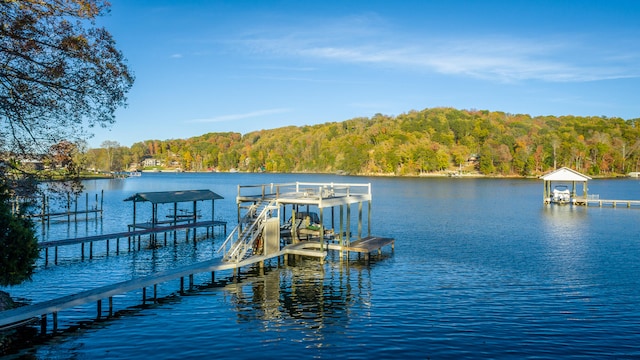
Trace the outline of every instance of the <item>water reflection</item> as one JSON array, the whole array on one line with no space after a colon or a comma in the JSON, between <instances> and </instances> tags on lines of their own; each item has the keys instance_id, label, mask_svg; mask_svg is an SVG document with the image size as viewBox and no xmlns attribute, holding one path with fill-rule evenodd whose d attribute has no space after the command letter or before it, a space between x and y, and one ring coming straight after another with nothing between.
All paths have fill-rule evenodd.
<instances>
[{"instance_id":1,"label":"water reflection","mask_svg":"<svg viewBox=\"0 0 640 360\"><path fill-rule=\"evenodd\" d=\"M321 265L314 259L301 261L294 266L270 269L263 275L247 277L242 283L228 284L225 288L232 296L231 300L239 323L259 323L263 332L290 332L294 330L299 334L296 339L289 340L308 342L308 346L319 347L326 345L328 338L336 334L344 333L353 320L353 311L357 313L360 318L367 317L368 311L364 310L372 305L372 286L369 266L375 266L375 261L369 265L357 262L344 262L332 263L328 266Z\"/></svg>"},{"instance_id":2,"label":"water reflection","mask_svg":"<svg viewBox=\"0 0 640 360\"><path fill-rule=\"evenodd\" d=\"M547 238L552 238L556 240L569 239L575 238L575 235L579 234L585 229L583 228L587 223L587 209L584 207L572 206L568 205L564 206L552 205L545 205L542 209L542 221L545 233Z\"/></svg>"},{"instance_id":3,"label":"water reflection","mask_svg":"<svg viewBox=\"0 0 640 360\"><path fill-rule=\"evenodd\" d=\"M568 256L577 256L583 251L584 243L583 235L588 229L589 225L586 208L575 206L567 206L545 205L542 211L542 220L543 230L541 235L542 241L546 243L550 251L555 253L554 256L565 254Z\"/></svg>"},{"instance_id":4,"label":"water reflection","mask_svg":"<svg viewBox=\"0 0 640 360\"><path fill-rule=\"evenodd\" d=\"M543 250L543 256L547 260L544 267L554 283L561 284L570 284L588 277L589 255L592 251L590 241L586 234L589 234L590 221L587 213L588 209L584 207L547 205L543 209L542 221L543 229L541 236L542 243L546 246ZM565 292L579 292L579 290L566 285Z\"/></svg>"}]
</instances>

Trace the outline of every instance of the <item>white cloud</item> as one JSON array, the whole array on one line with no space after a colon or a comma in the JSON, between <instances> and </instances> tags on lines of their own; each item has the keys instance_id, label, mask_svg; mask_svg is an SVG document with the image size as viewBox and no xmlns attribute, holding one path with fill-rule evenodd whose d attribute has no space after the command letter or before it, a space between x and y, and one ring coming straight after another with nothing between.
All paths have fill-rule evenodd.
<instances>
[{"instance_id":1,"label":"white cloud","mask_svg":"<svg viewBox=\"0 0 640 360\"><path fill-rule=\"evenodd\" d=\"M431 72L448 75L455 75L506 82L525 80L535 80L553 82L574 82L633 77L640 77L640 70L637 65L639 56L628 48L607 44L611 48L603 49L602 43L590 45L589 39L574 36L538 38L522 38L510 36L483 36L468 34L454 38L445 36L440 37L398 32L362 17L355 22L350 18L341 23L334 22L328 25L308 24L303 28L271 29L254 33L242 39L241 43L253 52L279 57L289 57L357 64L365 64L406 70ZM607 52L616 54L615 60L606 55Z\"/></svg>"},{"instance_id":2,"label":"white cloud","mask_svg":"<svg viewBox=\"0 0 640 360\"><path fill-rule=\"evenodd\" d=\"M277 114L287 113L292 111L291 109L283 108L277 108L275 109L268 109L255 111L246 113L232 114L217 116L209 118L195 119L186 122L193 123L205 123L222 122L260 117Z\"/></svg>"}]
</instances>

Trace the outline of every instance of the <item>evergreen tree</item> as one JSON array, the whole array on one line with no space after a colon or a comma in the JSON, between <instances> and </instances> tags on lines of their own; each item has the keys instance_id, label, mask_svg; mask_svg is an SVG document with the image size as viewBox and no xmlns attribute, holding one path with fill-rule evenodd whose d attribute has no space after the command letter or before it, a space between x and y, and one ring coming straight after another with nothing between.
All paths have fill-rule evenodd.
<instances>
[{"instance_id":1,"label":"evergreen tree","mask_svg":"<svg viewBox=\"0 0 640 360\"><path fill-rule=\"evenodd\" d=\"M39 250L37 240L32 222L20 213L12 214L9 189L3 181L0 186L0 285L5 286L16 285L30 279L35 267L35 262L39 255Z\"/></svg>"}]
</instances>

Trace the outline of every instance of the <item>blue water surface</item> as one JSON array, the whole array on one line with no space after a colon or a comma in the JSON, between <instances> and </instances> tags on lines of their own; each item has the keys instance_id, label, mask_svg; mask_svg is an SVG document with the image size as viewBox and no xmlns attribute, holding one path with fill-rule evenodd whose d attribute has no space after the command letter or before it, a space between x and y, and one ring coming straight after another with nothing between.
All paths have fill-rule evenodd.
<instances>
[{"instance_id":1,"label":"blue water surface","mask_svg":"<svg viewBox=\"0 0 640 360\"><path fill-rule=\"evenodd\" d=\"M513 179L419 178L380 178L316 175L248 174L146 174L136 179L87 181L87 192L104 192L104 219L56 226L41 229L42 240L124 231L131 220L132 204L121 200L138 191L209 189L225 197L215 204L215 218L235 226L237 185L302 181L372 183L372 234L395 238L395 251L386 248L368 263L353 256L349 262L332 253L324 265L311 258L287 265L272 262L262 274L258 269L246 269L239 281L232 281L229 274L219 274L217 284L174 297L178 283L161 284L159 292L167 297L163 302L142 309L138 292L114 298L119 316L56 336L45 344L22 351L38 359L140 358L152 355L155 359L244 358L344 358L355 359L388 358L454 359L469 358L640 358L640 209L557 206L542 205L542 181ZM57 266L40 265L33 281L7 290L26 301L35 302L213 257L224 235L201 240L196 247L184 241L158 249L97 256L92 260L78 261L73 252ZM629 179L589 181L589 192L599 194L601 198L640 199L640 181ZM61 323L68 325L95 317L95 304L59 313ZM200 274L195 282L206 285L209 274Z\"/></svg>"}]
</instances>

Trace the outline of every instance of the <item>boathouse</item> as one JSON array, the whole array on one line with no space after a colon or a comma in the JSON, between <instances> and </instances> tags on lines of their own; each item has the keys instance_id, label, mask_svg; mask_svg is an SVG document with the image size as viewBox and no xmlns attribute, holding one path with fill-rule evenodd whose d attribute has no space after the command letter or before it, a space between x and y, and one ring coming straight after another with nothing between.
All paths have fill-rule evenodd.
<instances>
[{"instance_id":1,"label":"boathouse","mask_svg":"<svg viewBox=\"0 0 640 360\"><path fill-rule=\"evenodd\" d=\"M588 193L587 181L592 178L566 167L563 167L540 177L544 183L543 200L545 204L556 203L570 203L576 205L587 205ZM578 196L576 187L578 183L582 183L582 194ZM571 190L569 192L569 186Z\"/></svg>"},{"instance_id":2,"label":"boathouse","mask_svg":"<svg viewBox=\"0 0 640 360\"><path fill-rule=\"evenodd\" d=\"M238 226L231 233L220 249L223 254L223 260L229 262L238 262L251 258L258 259L257 254L267 257L271 257L289 254L325 258L327 250L338 250L348 257L349 252L363 254L367 260L370 252L375 251L379 253L382 247L389 245L393 248L395 239L371 236L371 184L304 183L298 182L286 184L271 184L239 186L236 200L238 207ZM357 207L357 223L352 231L352 207ZM367 216L366 223L364 217L365 211Z\"/></svg>"}]
</instances>

